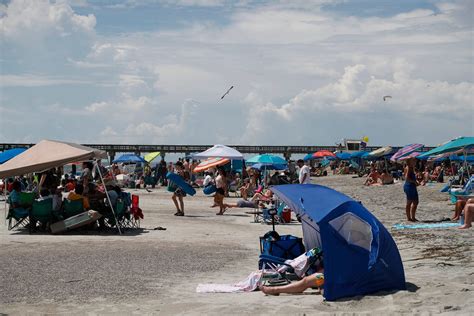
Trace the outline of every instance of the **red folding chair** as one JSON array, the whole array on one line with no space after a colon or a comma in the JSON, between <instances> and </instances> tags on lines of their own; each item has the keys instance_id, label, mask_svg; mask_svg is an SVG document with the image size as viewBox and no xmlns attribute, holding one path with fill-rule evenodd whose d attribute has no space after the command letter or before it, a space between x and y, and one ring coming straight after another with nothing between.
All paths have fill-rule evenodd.
<instances>
[{"instance_id":1,"label":"red folding chair","mask_svg":"<svg viewBox=\"0 0 474 316\"><path fill-rule=\"evenodd\" d=\"M132 201L130 211L132 215L131 222L132 227L139 228L140 226L140 219L144 218L143 212L139 207L139 196L137 195L133 195L132 193L131 199Z\"/></svg>"}]
</instances>

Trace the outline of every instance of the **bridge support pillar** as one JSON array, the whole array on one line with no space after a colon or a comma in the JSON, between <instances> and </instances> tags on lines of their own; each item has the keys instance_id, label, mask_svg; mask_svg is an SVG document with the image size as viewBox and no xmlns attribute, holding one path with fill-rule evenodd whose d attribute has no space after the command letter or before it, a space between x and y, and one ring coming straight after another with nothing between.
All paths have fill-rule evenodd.
<instances>
[{"instance_id":1,"label":"bridge support pillar","mask_svg":"<svg viewBox=\"0 0 474 316\"><path fill-rule=\"evenodd\" d=\"M115 158L115 153L114 151L110 151L106 154L108 154L109 160L109 164L112 164L112 162Z\"/></svg>"}]
</instances>

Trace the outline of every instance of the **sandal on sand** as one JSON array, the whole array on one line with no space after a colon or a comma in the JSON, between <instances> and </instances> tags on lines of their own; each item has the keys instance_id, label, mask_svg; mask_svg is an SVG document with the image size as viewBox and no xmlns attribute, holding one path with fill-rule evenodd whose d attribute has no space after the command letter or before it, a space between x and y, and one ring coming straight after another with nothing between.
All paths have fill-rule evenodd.
<instances>
[{"instance_id":1,"label":"sandal on sand","mask_svg":"<svg viewBox=\"0 0 474 316\"><path fill-rule=\"evenodd\" d=\"M184 216L184 212L178 212L173 215L175 216Z\"/></svg>"}]
</instances>

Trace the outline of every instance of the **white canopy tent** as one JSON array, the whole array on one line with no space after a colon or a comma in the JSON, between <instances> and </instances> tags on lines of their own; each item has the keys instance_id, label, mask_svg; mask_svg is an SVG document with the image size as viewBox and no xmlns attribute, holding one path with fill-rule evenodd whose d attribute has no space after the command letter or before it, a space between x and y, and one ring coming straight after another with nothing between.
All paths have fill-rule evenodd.
<instances>
[{"instance_id":1,"label":"white canopy tent","mask_svg":"<svg viewBox=\"0 0 474 316\"><path fill-rule=\"evenodd\" d=\"M47 140L42 140L37 144L10 160L0 166L0 178L12 177L35 172L39 172L74 162L105 158L107 157L106 152L89 147L83 146L78 144Z\"/></svg>"},{"instance_id":2,"label":"white canopy tent","mask_svg":"<svg viewBox=\"0 0 474 316\"><path fill-rule=\"evenodd\" d=\"M194 159L220 158L235 159L239 159L243 160L243 156L240 152L233 148L223 145L217 144L203 152L192 155Z\"/></svg>"}]
</instances>

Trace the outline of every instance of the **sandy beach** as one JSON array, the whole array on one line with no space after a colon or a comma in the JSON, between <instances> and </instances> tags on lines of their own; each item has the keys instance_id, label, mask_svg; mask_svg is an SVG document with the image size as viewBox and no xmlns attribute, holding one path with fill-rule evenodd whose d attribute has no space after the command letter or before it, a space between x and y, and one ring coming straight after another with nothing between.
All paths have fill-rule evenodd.
<instances>
[{"instance_id":1,"label":"sandy beach","mask_svg":"<svg viewBox=\"0 0 474 316\"><path fill-rule=\"evenodd\" d=\"M151 192L131 190L140 195L140 203L145 215L141 230L129 230L122 236L110 233L80 232L57 236L8 230L4 221L0 227L0 313L16 315L56 314L95 315L113 314L210 315L223 314L248 315L274 314L281 315L328 314L441 314L466 315L474 313L474 296L473 229L461 231L455 228L395 230L392 225L404 222L404 208L405 198L401 184L376 187L363 187L363 179L349 176L314 177L313 182L331 187L361 201L389 230L397 243L404 265L408 290L391 293L378 293L362 297L349 298L334 302L326 302L316 290L300 295L265 296L260 292L236 294L196 294L196 286L200 283L232 283L242 280L257 267L259 248L258 237L271 230L271 226L253 222L253 217L245 213L245 209L232 209L223 216L215 216L216 209L209 208L213 200L199 192L196 196L185 198L186 217L173 217L175 211L169 193L162 187ZM420 204L417 216L420 221L439 221L451 216L453 207L448 200L447 194L439 193L440 184L419 188ZM279 225L276 230L281 234L302 235L300 223L295 222L288 225ZM167 230L153 230L160 225Z\"/></svg>"}]
</instances>

